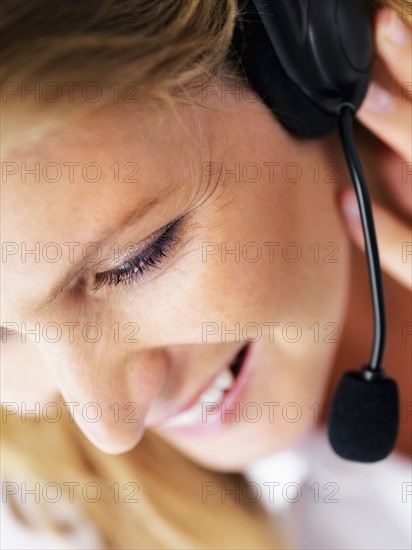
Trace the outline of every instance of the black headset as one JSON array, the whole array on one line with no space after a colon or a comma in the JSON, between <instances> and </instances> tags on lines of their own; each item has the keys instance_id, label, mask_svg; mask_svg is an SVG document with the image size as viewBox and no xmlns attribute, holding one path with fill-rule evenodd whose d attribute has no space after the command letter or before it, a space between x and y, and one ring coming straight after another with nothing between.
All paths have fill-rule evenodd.
<instances>
[{"instance_id":1,"label":"black headset","mask_svg":"<svg viewBox=\"0 0 412 550\"><path fill-rule=\"evenodd\" d=\"M394 449L399 425L399 400L396 382L387 377L382 368L386 331L382 277L370 198L353 137L353 119L366 94L375 53L371 16L361 0L239 0L239 14L234 32L231 51L241 63L248 81L286 129L298 138L319 138L338 128L357 197L363 229L371 289L374 318L374 333L370 361L359 371L349 371L342 376L331 405L328 423L328 435L332 448L342 458L362 462L374 462L385 458Z\"/></svg>"}]
</instances>

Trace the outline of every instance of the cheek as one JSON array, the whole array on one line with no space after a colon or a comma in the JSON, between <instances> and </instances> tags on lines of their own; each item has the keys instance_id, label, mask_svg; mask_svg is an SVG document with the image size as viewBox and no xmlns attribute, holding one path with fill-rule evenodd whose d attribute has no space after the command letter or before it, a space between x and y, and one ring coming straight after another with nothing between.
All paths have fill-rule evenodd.
<instances>
[{"instance_id":1,"label":"cheek","mask_svg":"<svg viewBox=\"0 0 412 550\"><path fill-rule=\"evenodd\" d=\"M204 320L218 325L217 341L225 341L221 327L234 329L236 324L240 324L240 334L246 325L257 323L263 338L266 330L264 322L280 323L281 327L287 323L297 323L304 333L314 338L314 331L309 328L317 323L322 337L327 338L327 323L334 323L339 333L348 290L349 272L349 251L348 242L335 206L334 189L329 187L317 193L311 184L277 191L272 188L255 188L254 193L244 189L238 193L237 202L225 211L225 222L220 224L219 230L208 233L209 254L205 255L204 262L193 262L192 272L196 272L196 285L192 285L192 302L204 316Z\"/></svg>"}]
</instances>

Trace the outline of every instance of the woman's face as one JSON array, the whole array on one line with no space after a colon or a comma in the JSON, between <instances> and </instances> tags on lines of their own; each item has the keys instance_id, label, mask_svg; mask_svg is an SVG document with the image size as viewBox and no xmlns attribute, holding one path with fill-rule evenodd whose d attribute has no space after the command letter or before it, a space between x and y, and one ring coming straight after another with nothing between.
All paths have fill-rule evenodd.
<instances>
[{"instance_id":1,"label":"woman's face","mask_svg":"<svg viewBox=\"0 0 412 550\"><path fill-rule=\"evenodd\" d=\"M55 393L45 394L52 378L81 429L97 447L112 454L131 450L149 427L197 461L215 469L241 469L257 458L289 445L314 424L330 364L341 334L348 275L348 247L335 206L335 193L346 174L335 136L317 141L300 141L290 136L262 103L251 96L222 96L218 93L198 99L195 106L179 104L175 113L148 103L112 105L79 119L61 118L55 128L45 135L28 128L28 144L7 143L3 157L2 212L2 326L18 330L20 341L26 336L41 352L50 374L45 374L28 359L3 371L11 386L23 390L27 407L27 380L33 402L41 400L41 414L53 416L45 404ZM245 359L233 373L229 367L247 343ZM21 394L6 391L7 401L22 401Z\"/></svg>"}]
</instances>

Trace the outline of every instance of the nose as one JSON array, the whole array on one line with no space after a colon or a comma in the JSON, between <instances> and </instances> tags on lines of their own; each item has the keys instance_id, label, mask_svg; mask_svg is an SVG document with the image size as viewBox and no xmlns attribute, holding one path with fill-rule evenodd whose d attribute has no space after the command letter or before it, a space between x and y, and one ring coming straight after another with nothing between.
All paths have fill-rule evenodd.
<instances>
[{"instance_id":1,"label":"nose","mask_svg":"<svg viewBox=\"0 0 412 550\"><path fill-rule=\"evenodd\" d=\"M118 454L131 450L142 438L144 431L144 420L153 402L161 391L166 379L169 361L169 356L165 347L136 352L127 350L120 354L117 348L115 353L97 353L87 349L76 354L71 350L63 349L57 354L55 350L46 352L47 361L66 405L69 409L74 420L85 435L94 445L105 453Z\"/></svg>"}]
</instances>

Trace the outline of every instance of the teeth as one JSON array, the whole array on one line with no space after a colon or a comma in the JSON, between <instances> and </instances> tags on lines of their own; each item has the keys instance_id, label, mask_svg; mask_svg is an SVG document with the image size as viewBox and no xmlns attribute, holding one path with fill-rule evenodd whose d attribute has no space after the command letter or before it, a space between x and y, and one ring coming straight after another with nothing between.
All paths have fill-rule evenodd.
<instances>
[{"instance_id":1,"label":"teeth","mask_svg":"<svg viewBox=\"0 0 412 550\"><path fill-rule=\"evenodd\" d=\"M212 386L201 395L200 400L202 402L214 402L219 403L223 397L224 391L214 386Z\"/></svg>"},{"instance_id":2,"label":"teeth","mask_svg":"<svg viewBox=\"0 0 412 550\"><path fill-rule=\"evenodd\" d=\"M198 423L202 421L202 403L196 402L190 409L179 414L169 420L164 424L167 426L189 426Z\"/></svg>"},{"instance_id":3,"label":"teeth","mask_svg":"<svg viewBox=\"0 0 412 550\"><path fill-rule=\"evenodd\" d=\"M234 379L234 377L230 369L231 368L228 368L221 372L218 377L214 380L213 385L213 386L222 390L226 390L228 389L232 386Z\"/></svg>"},{"instance_id":4,"label":"teeth","mask_svg":"<svg viewBox=\"0 0 412 550\"><path fill-rule=\"evenodd\" d=\"M213 382L211 386L200 396L198 400L190 409L179 414L166 422L164 426L188 426L202 423L203 403L220 403L224 395L224 392L230 388L234 381L234 377L229 367L221 372L217 378Z\"/></svg>"}]
</instances>

